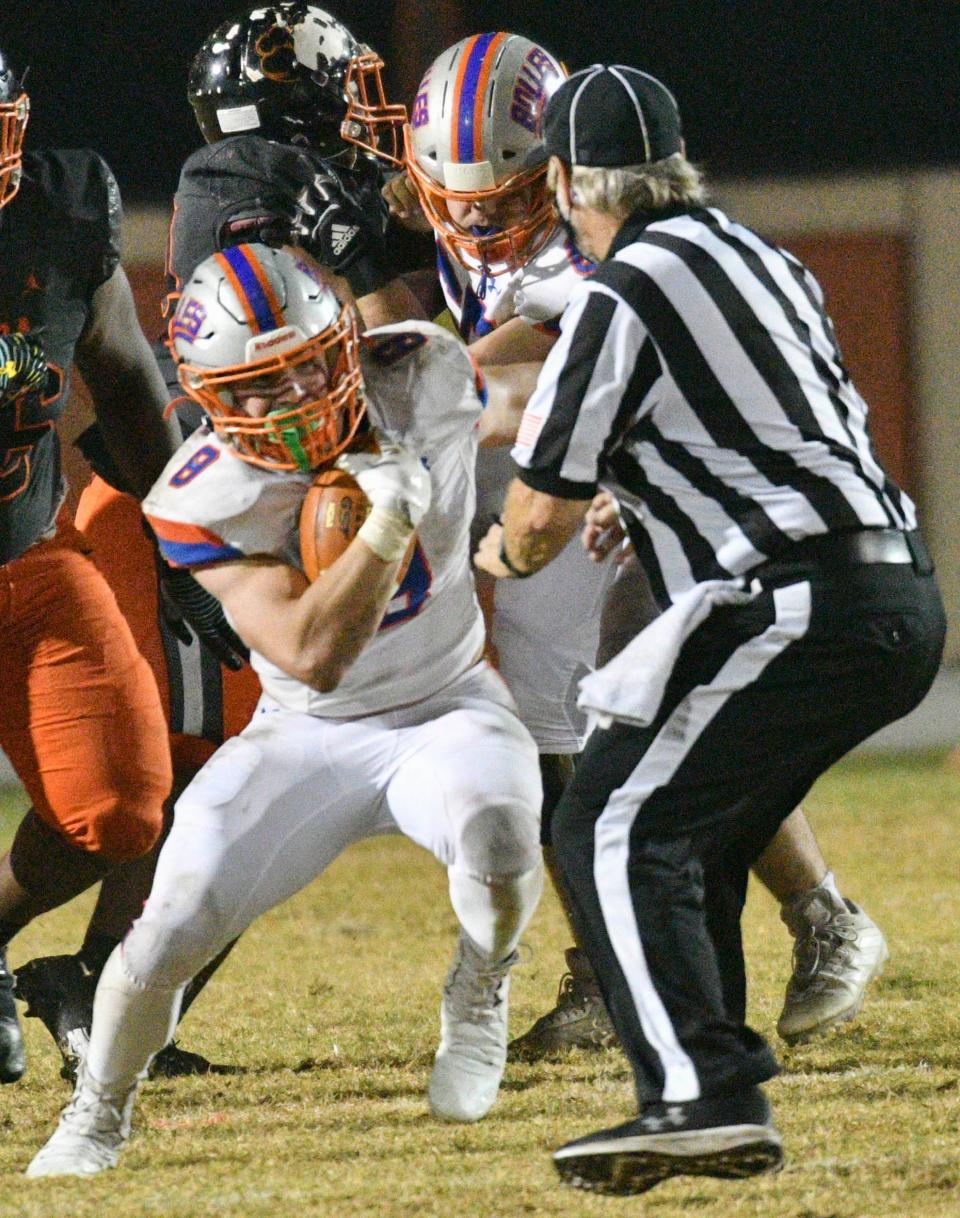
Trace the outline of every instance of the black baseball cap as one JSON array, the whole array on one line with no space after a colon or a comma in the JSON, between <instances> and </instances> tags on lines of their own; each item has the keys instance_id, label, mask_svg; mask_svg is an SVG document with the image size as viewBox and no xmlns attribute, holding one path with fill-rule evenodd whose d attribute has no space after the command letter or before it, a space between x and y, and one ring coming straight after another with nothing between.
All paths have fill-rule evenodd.
<instances>
[{"instance_id":1,"label":"black baseball cap","mask_svg":"<svg viewBox=\"0 0 960 1218\"><path fill-rule=\"evenodd\" d=\"M670 91L655 77L630 66L595 64L568 77L550 98L543 117L543 141L548 153L559 157L568 164L592 167L611 167L644 164L661 160L681 150L682 144L681 120L676 101Z\"/></svg>"}]
</instances>

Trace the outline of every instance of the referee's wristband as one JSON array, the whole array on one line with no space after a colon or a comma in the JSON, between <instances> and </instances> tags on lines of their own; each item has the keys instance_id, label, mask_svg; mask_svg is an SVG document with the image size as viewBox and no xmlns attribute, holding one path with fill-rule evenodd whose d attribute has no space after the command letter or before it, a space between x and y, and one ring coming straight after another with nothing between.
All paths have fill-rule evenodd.
<instances>
[{"instance_id":1,"label":"referee's wristband","mask_svg":"<svg viewBox=\"0 0 960 1218\"><path fill-rule=\"evenodd\" d=\"M510 560L506 552L505 542L505 538L502 534L498 556L500 561L507 569L514 578L520 579L524 579L529 577L535 573L534 571L521 571Z\"/></svg>"}]
</instances>

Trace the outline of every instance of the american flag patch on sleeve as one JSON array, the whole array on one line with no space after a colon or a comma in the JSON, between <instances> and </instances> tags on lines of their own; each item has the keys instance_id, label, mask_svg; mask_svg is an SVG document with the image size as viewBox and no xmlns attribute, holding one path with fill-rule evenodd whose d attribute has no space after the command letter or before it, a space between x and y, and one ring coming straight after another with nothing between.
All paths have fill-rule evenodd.
<instances>
[{"instance_id":1,"label":"american flag patch on sleeve","mask_svg":"<svg viewBox=\"0 0 960 1218\"><path fill-rule=\"evenodd\" d=\"M518 447L530 448L534 447L540 434L544 420L544 416L524 412L517 434L516 443Z\"/></svg>"}]
</instances>

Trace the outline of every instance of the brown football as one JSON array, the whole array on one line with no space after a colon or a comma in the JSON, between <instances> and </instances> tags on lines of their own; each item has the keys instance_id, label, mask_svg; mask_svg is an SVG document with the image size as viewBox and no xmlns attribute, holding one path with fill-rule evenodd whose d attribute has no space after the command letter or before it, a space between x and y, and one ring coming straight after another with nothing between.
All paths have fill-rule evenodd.
<instances>
[{"instance_id":1,"label":"brown football","mask_svg":"<svg viewBox=\"0 0 960 1218\"><path fill-rule=\"evenodd\" d=\"M336 467L319 472L307 492L301 507L299 526L301 560L306 577L312 582L342 555L358 532L370 510L369 499L351 474ZM402 583L414 551L416 540L414 535L397 573L397 587Z\"/></svg>"}]
</instances>

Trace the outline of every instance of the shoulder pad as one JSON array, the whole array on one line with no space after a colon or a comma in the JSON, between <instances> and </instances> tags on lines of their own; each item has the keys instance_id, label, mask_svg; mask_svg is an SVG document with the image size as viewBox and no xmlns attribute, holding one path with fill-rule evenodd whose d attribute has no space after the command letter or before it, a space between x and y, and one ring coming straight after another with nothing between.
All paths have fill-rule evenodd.
<instances>
[{"instance_id":1,"label":"shoulder pad","mask_svg":"<svg viewBox=\"0 0 960 1218\"><path fill-rule=\"evenodd\" d=\"M122 213L120 193L115 177L104 159L92 149L59 149L30 152L24 156L24 174L40 198L40 206L49 217L57 217L63 227L73 229L73 240L83 247L83 258L89 257L94 288L109 279L120 261L120 236Z\"/></svg>"}]
</instances>

